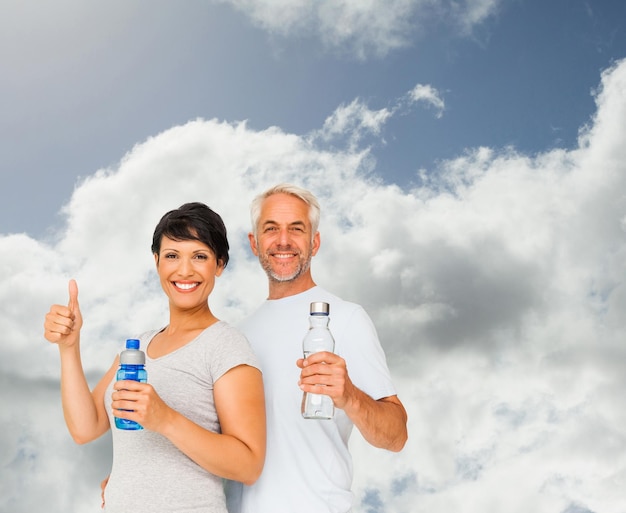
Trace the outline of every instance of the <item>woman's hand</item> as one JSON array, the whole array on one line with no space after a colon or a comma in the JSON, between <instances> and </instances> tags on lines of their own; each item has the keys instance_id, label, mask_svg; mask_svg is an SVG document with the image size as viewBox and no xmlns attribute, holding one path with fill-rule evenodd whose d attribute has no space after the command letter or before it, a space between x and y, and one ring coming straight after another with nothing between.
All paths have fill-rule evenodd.
<instances>
[{"instance_id":1,"label":"woman's hand","mask_svg":"<svg viewBox=\"0 0 626 513\"><path fill-rule=\"evenodd\" d=\"M169 416L173 410L164 402L149 383L143 383L131 380L121 380L114 383L114 391L112 395L112 402L111 406L115 417L131 420L136 422L145 428L156 432L160 432L168 420Z\"/></svg>"},{"instance_id":2,"label":"woman's hand","mask_svg":"<svg viewBox=\"0 0 626 513\"><path fill-rule=\"evenodd\" d=\"M73 347L79 343L80 333L83 323L78 301L78 289L76 281L72 279L69 282L69 301L67 306L61 305L52 305L50 310L46 315L44 323L44 336L49 342L58 344L60 348L65 347Z\"/></svg>"}]
</instances>

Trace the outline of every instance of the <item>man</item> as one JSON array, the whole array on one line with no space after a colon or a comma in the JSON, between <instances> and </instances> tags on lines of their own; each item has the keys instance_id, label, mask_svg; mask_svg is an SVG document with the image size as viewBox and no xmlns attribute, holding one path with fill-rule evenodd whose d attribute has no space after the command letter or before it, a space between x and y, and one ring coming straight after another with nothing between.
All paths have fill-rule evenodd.
<instances>
[{"instance_id":1,"label":"man","mask_svg":"<svg viewBox=\"0 0 626 513\"><path fill-rule=\"evenodd\" d=\"M341 300L315 284L309 264L320 248L319 220L320 209L316 198L308 191L289 184L280 184L256 197L251 206L252 232L248 235L251 248L269 278L269 296L262 306L239 326L249 340L260 361L263 372L266 397L268 439L265 466L260 478L252 486L241 486L241 513L346 513L352 508L352 463L347 443L354 424L366 440L376 447L399 452L407 440L407 413L396 394L374 326L361 306ZM330 304L330 327L336 342L335 353L316 353L302 360L302 340L308 328L309 304L315 300ZM303 419L300 410L303 391L331 396L335 406L335 414L332 420Z\"/></svg>"}]
</instances>

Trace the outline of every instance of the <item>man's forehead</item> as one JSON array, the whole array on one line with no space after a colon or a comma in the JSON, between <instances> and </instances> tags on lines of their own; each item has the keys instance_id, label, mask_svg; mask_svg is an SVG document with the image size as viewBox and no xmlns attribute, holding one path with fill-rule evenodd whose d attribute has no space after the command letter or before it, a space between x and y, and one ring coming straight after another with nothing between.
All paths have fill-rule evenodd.
<instances>
[{"instance_id":1,"label":"man's forehead","mask_svg":"<svg viewBox=\"0 0 626 513\"><path fill-rule=\"evenodd\" d=\"M283 222L306 222L308 218L309 209L307 204L299 198L290 195L282 194L278 194L268 197L263 203L261 209L261 218L262 222L273 221L275 222L279 220Z\"/></svg>"}]
</instances>

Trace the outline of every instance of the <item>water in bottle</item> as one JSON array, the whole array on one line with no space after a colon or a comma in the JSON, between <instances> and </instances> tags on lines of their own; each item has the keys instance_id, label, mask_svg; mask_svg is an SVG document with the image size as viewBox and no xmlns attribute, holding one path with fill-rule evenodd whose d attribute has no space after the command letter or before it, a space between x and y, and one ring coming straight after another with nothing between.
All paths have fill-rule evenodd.
<instances>
[{"instance_id":1,"label":"water in bottle","mask_svg":"<svg viewBox=\"0 0 626 513\"><path fill-rule=\"evenodd\" d=\"M145 353L139 349L140 341L136 339L128 339L126 342L126 349L120 353L120 366L116 376L118 380L132 380L144 383L147 382L147 373L145 369ZM140 430L144 428L135 421L115 417L115 423L117 428L127 430Z\"/></svg>"},{"instance_id":2,"label":"water in bottle","mask_svg":"<svg viewBox=\"0 0 626 513\"><path fill-rule=\"evenodd\" d=\"M314 353L323 351L334 352L334 339L328 327L329 321L329 304L324 302L314 302L310 304L309 329L306 334L303 341L303 353L305 358ZM304 418L309 419L331 419L334 414L334 405L330 396L322 394L315 394L304 392L303 397L301 410Z\"/></svg>"}]
</instances>

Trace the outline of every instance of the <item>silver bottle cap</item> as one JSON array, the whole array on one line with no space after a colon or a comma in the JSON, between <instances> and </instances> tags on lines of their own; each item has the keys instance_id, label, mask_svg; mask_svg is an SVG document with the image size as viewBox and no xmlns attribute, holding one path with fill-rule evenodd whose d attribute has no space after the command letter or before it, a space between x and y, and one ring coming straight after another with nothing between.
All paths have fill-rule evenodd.
<instances>
[{"instance_id":1,"label":"silver bottle cap","mask_svg":"<svg viewBox=\"0 0 626 513\"><path fill-rule=\"evenodd\" d=\"M329 315L329 304L325 302L312 302L310 305L310 314L313 315Z\"/></svg>"},{"instance_id":2,"label":"silver bottle cap","mask_svg":"<svg viewBox=\"0 0 626 513\"><path fill-rule=\"evenodd\" d=\"M126 349L120 353L120 364L135 365L145 365L145 353L139 349L139 340L135 339L128 339L126 342Z\"/></svg>"}]
</instances>

